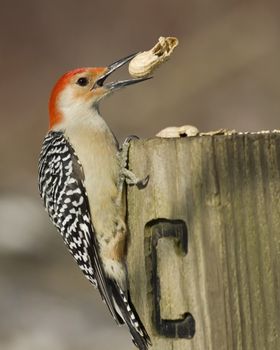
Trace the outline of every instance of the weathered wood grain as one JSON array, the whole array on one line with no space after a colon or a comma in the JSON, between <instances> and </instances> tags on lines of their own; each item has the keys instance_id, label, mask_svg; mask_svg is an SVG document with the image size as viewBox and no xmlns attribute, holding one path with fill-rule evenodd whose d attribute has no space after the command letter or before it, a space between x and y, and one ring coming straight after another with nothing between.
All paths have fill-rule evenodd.
<instances>
[{"instance_id":1,"label":"weathered wood grain","mask_svg":"<svg viewBox=\"0 0 280 350\"><path fill-rule=\"evenodd\" d=\"M146 188L140 190L135 187L128 188L128 220L130 232L130 238L128 246L128 269L132 298L152 338L153 344L152 349L165 350L280 350L280 162L280 135L276 133L269 134L221 135L179 139L157 139L133 141L129 155L129 168L140 177L150 176L150 180ZM157 273L160 280L160 312L163 319L179 320L188 311L195 319L195 333L192 339L174 339L159 335L154 323L155 307L154 289L152 280L151 239L152 229L146 224L156 219L182 220L186 224L188 232L188 254L181 253L176 239L171 237L160 238L156 247L157 257Z\"/></svg>"}]
</instances>

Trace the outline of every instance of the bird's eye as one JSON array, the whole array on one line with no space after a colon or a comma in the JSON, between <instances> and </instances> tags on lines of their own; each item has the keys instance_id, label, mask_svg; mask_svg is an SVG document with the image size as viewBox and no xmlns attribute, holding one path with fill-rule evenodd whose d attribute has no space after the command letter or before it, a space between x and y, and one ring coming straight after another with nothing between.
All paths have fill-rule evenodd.
<instances>
[{"instance_id":1,"label":"bird's eye","mask_svg":"<svg viewBox=\"0 0 280 350\"><path fill-rule=\"evenodd\" d=\"M78 79L76 83L81 86L86 86L89 82L87 78L86 77L82 77Z\"/></svg>"}]
</instances>

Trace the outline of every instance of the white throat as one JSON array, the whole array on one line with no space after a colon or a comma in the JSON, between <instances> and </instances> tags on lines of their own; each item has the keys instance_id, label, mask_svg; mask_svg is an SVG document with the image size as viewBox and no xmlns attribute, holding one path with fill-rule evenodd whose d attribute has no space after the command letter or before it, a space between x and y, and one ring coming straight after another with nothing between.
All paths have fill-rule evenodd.
<instances>
[{"instance_id":1,"label":"white throat","mask_svg":"<svg viewBox=\"0 0 280 350\"><path fill-rule=\"evenodd\" d=\"M87 100L80 98L75 97L71 87L67 87L61 94L57 102L58 106L57 106L62 116L62 121L53 128L55 130L68 130L74 128L80 129L81 128L88 128L107 132L111 130L109 128L104 120L100 115L98 109L98 105L94 105L91 99Z\"/></svg>"},{"instance_id":2,"label":"white throat","mask_svg":"<svg viewBox=\"0 0 280 350\"><path fill-rule=\"evenodd\" d=\"M111 132L107 124L100 114L97 106L91 106L87 105L83 106L82 104L76 105L75 104L70 107L65 108L61 108L62 118L61 122L54 126L53 129L57 131L62 130L80 129L83 128L90 129L94 129L97 133L97 131L104 132Z\"/></svg>"}]
</instances>

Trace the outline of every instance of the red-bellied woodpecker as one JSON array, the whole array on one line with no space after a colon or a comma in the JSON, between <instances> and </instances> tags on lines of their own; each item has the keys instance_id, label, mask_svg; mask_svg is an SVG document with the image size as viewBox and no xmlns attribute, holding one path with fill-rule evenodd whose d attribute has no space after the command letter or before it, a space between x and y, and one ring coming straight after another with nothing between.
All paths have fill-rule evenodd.
<instances>
[{"instance_id":1,"label":"red-bellied woodpecker","mask_svg":"<svg viewBox=\"0 0 280 350\"><path fill-rule=\"evenodd\" d=\"M59 79L52 92L49 105L50 115L50 129L44 140L39 162L39 188L42 199L52 221L62 236L70 252L89 281L98 288L102 298L118 324L127 324L131 333L133 341L139 349L146 350L151 341L130 299L126 281L126 271L124 261L124 249L126 238L125 209L121 193L123 177L132 175L122 170L119 157L119 146L113 134L99 113L98 105L101 99L117 89L146 80L146 78L127 80L109 83L105 83L106 78L115 70L131 60L136 55L131 55L104 68L82 68L68 72Z\"/></svg>"}]
</instances>

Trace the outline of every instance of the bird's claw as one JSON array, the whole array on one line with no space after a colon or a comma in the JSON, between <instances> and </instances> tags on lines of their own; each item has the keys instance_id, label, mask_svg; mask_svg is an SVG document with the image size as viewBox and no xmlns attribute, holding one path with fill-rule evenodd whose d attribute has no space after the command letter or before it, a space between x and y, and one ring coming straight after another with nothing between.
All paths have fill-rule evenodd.
<instances>
[{"instance_id":1,"label":"bird's claw","mask_svg":"<svg viewBox=\"0 0 280 350\"><path fill-rule=\"evenodd\" d=\"M123 172L124 179L128 185L135 185L140 189L145 188L149 180L149 175L148 175L144 178L141 179L137 177L134 173L126 168L125 169L124 167Z\"/></svg>"},{"instance_id":2,"label":"bird's claw","mask_svg":"<svg viewBox=\"0 0 280 350\"><path fill-rule=\"evenodd\" d=\"M131 141L131 140L135 139L137 140L140 138L136 135L130 135L126 137L124 142L122 146L122 147L127 144L129 145Z\"/></svg>"},{"instance_id":3,"label":"bird's claw","mask_svg":"<svg viewBox=\"0 0 280 350\"><path fill-rule=\"evenodd\" d=\"M138 137L134 135L129 135L125 140L118 155L120 163L121 174L120 177L120 182L123 183L124 181L129 185L136 185L139 189L144 188L147 184L149 180L149 175L147 176L143 179L139 179L133 172L128 169L127 170L128 162L128 155L130 144L130 142L134 139L139 139Z\"/></svg>"}]
</instances>

